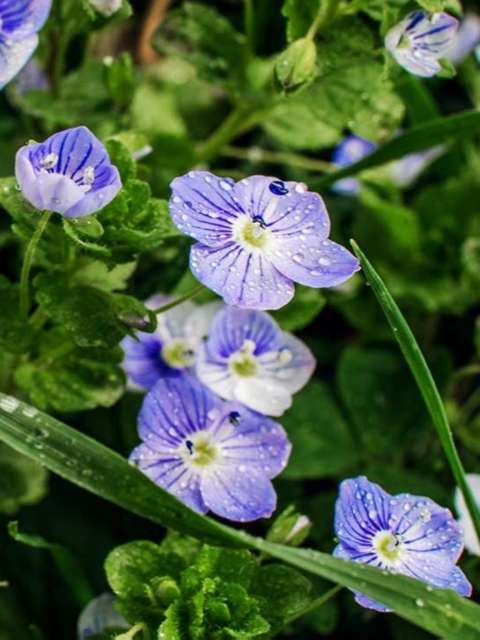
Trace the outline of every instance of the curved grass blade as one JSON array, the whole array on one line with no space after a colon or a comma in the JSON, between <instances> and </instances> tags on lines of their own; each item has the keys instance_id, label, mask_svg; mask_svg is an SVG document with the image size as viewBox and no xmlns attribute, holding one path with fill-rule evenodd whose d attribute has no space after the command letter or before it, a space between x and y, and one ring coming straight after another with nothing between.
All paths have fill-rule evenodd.
<instances>
[{"instance_id":1,"label":"curved grass blade","mask_svg":"<svg viewBox=\"0 0 480 640\"><path fill-rule=\"evenodd\" d=\"M480 640L480 606L462 598L452 591L433 589L413 579L387 573L375 568L346 561L312 550L299 550L268 542L195 513L157 486L120 456L91 438L13 398L0 394L0 440L20 452L34 459L69 481L132 512L165 526L214 544L243 547L261 551L300 569L369 595L391 607L396 614L436 635L454 640Z\"/></svg>"},{"instance_id":2,"label":"curved grass blade","mask_svg":"<svg viewBox=\"0 0 480 640\"><path fill-rule=\"evenodd\" d=\"M438 118L434 119L413 127L405 133L387 142L375 151L359 161L345 168L321 177L316 183L316 189L326 188L338 180L354 175L364 170L372 168L403 157L408 154L427 149L454 139L472 136L480 130L480 111L472 110L463 112L461 114Z\"/></svg>"},{"instance_id":3,"label":"curved grass blade","mask_svg":"<svg viewBox=\"0 0 480 640\"><path fill-rule=\"evenodd\" d=\"M420 390L431 417L456 482L464 497L478 536L480 541L480 512L466 479L464 469L455 444L444 405L437 387L427 363L409 326L395 301L382 280L358 245L352 239L351 244L356 255L360 261L364 273L392 329L394 335L409 366Z\"/></svg>"}]
</instances>

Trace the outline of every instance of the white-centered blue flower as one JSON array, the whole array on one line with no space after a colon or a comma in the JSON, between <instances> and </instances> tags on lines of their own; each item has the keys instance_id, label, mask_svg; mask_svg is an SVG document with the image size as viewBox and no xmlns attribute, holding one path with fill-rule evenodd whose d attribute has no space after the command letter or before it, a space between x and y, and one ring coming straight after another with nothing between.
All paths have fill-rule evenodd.
<instances>
[{"instance_id":1,"label":"white-centered blue flower","mask_svg":"<svg viewBox=\"0 0 480 640\"><path fill-rule=\"evenodd\" d=\"M254 309L277 309L288 303L294 296L294 282L317 288L339 286L360 269L358 260L345 248L329 239L330 223L328 212L320 195L310 192L304 183L286 182L267 176L251 176L236 182L232 178L218 177L206 171L191 171L172 182L170 209L173 221L179 230L197 240L191 249L190 260L191 270L198 280L221 296L227 304Z\"/></svg>"},{"instance_id":2,"label":"white-centered blue flower","mask_svg":"<svg viewBox=\"0 0 480 640\"><path fill-rule=\"evenodd\" d=\"M459 523L463 530L465 541L465 545L469 552L480 557L480 542L476 533L474 525L464 499L463 495L460 490L456 487L455 496L455 505L459 518ZM480 474L467 474L466 478L473 494L479 509L480 509Z\"/></svg>"},{"instance_id":3,"label":"white-centered blue flower","mask_svg":"<svg viewBox=\"0 0 480 640\"><path fill-rule=\"evenodd\" d=\"M227 519L243 522L271 516L276 507L276 495L271 480L285 468L290 454L291 446L281 425L237 403L224 402L192 376L161 379L146 396L139 417L139 434L143 442L131 454L131 461L154 482L196 511L203 513L210 511Z\"/></svg>"},{"instance_id":4,"label":"white-centered blue flower","mask_svg":"<svg viewBox=\"0 0 480 640\"><path fill-rule=\"evenodd\" d=\"M208 334L213 317L223 306L221 302L213 302L199 306L190 301L185 302L159 315L157 328L154 333L137 332L134 337L127 336L121 343L125 355L123 365L131 387L149 390L159 379L178 376L185 373L193 373L197 358L197 353L202 341ZM145 303L148 308L154 310L170 302L174 299L160 294L152 297Z\"/></svg>"},{"instance_id":5,"label":"white-centered blue flower","mask_svg":"<svg viewBox=\"0 0 480 640\"><path fill-rule=\"evenodd\" d=\"M0 0L0 90L15 77L28 61L37 47L39 42L38 33L46 21L52 6L52 0Z\"/></svg>"},{"instance_id":6,"label":"white-centered blue flower","mask_svg":"<svg viewBox=\"0 0 480 640\"><path fill-rule=\"evenodd\" d=\"M209 332L209 338L200 349L197 364L197 376L207 386L220 396L228 400L235 400L260 413L279 417L291 406L293 394L300 390L309 380L315 368L315 359L304 343L290 333L282 331L273 318L264 312L255 310L244 310L232 307L227 307L216 315Z\"/></svg>"},{"instance_id":7,"label":"white-centered blue flower","mask_svg":"<svg viewBox=\"0 0 480 640\"><path fill-rule=\"evenodd\" d=\"M441 69L440 59L446 57L453 43L458 26L458 20L452 16L443 12L430 13L420 10L409 14L388 32L385 38L385 45L387 49L401 66L411 73L423 77L431 77L437 74Z\"/></svg>"},{"instance_id":8,"label":"white-centered blue flower","mask_svg":"<svg viewBox=\"0 0 480 640\"><path fill-rule=\"evenodd\" d=\"M405 493L392 496L376 484L362 476L341 482L335 510L335 530L339 543L333 554L340 558L374 566L393 573L399 573L422 581L433 587L451 589L466 597L471 595L472 587L464 574L456 565L463 551L463 532L449 510L440 506L428 498ZM356 601L362 606L382 612L390 611L387 607L360 593L355 593Z\"/></svg>"}]
</instances>

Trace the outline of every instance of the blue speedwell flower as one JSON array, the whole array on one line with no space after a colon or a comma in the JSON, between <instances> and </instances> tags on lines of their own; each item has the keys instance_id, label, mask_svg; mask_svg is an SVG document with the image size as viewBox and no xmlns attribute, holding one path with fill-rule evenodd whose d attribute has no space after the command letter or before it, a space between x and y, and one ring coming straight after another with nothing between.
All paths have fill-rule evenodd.
<instances>
[{"instance_id":1,"label":"blue speedwell flower","mask_svg":"<svg viewBox=\"0 0 480 640\"><path fill-rule=\"evenodd\" d=\"M200 349L197 366L197 374L199 379L220 396L228 400L236 400L254 410L267 415L280 416L292 405L292 394L301 389L309 380L315 367L315 360L309 349L298 339L290 333L283 332L274 320L266 312L255 310L242 310L228 306L216 316L212 324L207 342Z\"/></svg>"},{"instance_id":2,"label":"blue speedwell flower","mask_svg":"<svg viewBox=\"0 0 480 640\"><path fill-rule=\"evenodd\" d=\"M161 378L178 376L186 372L193 373L196 361L198 348L203 338L208 335L210 324L215 314L222 306L218 301L199 306L187 301L159 315L157 328L154 333L139 332L133 337L128 336L121 343L125 356L122 364L131 387L148 390ZM173 301L168 296L155 295L146 302L147 308L154 310Z\"/></svg>"},{"instance_id":3,"label":"blue speedwell flower","mask_svg":"<svg viewBox=\"0 0 480 640\"><path fill-rule=\"evenodd\" d=\"M460 64L469 54L477 49L480 45L480 16L472 13L467 13L462 21L456 34L452 46L447 53L446 58L454 64Z\"/></svg>"},{"instance_id":4,"label":"blue speedwell flower","mask_svg":"<svg viewBox=\"0 0 480 640\"><path fill-rule=\"evenodd\" d=\"M385 570L406 575L423 581L435 587L452 589L464 596L471 595L472 587L463 573L456 565L463 549L463 536L460 528L449 510L441 507L428 498L407 494L391 496L378 485L370 482L364 476L341 482L335 513L335 529L339 542L333 554L341 558L379 567ZM362 606L383 612L388 611L385 606L360 593L356 593L356 601Z\"/></svg>"},{"instance_id":5,"label":"blue speedwell flower","mask_svg":"<svg viewBox=\"0 0 480 640\"><path fill-rule=\"evenodd\" d=\"M371 153L376 149L376 144L359 136L353 135L347 135L336 147L332 155L332 163L341 169L359 161ZM347 195L352 195L357 194L360 188L360 183L356 178L348 177L334 182L333 190L339 193Z\"/></svg>"},{"instance_id":6,"label":"blue speedwell flower","mask_svg":"<svg viewBox=\"0 0 480 640\"><path fill-rule=\"evenodd\" d=\"M271 480L286 467L291 447L283 428L272 420L251 411L237 403L225 403L190 375L159 381L145 398L139 417L139 434L144 442L132 452L131 461L154 481L193 509L202 513L210 510L221 517L242 522L270 516L276 508L276 496Z\"/></svg>"},{"instance_id":7,"label":"blue speedwell flower","mask_svg":"<svg viewBox=\"0 0 480 640\"><path fill-rule=\"evenodd\" d=\"M54 134L42 143L32 143L22 147L16 154L16 178L24 196L36 209L56 212L70 218L85 216L97 211L111 202L122 187L118 169L112 165L107 151L102 143L85 127L78 127Z\"/></svg>"},{"instance_id":8,"label":"blue speedwell flower","mask_svg":"<svg viewBox=\"0 0 480 640\"><path fill-rule=\"evenodd\" d=\"M458 20L446 13L430 13L419 10L409 14L388 32L385 39L385 45L387 49L401 66L411 73L423 77L431 77L437 74L441 69L440 59L446 57L453 43L458 26Z\"/></svg>"},{"instance_id":9,"label":"blue speedwell flower","mask_svg":"<svg viewBox=\"0 0 480 640\"><path fill-rule=\"evenodd\" d=\"M200 241L191 248L190 264L193 273L205 285L223 297L226 303L245 308L276 309L290 301L294 294L294 282L313 287L329 287L341 284L360 268L358 262L349 251L329 240L330 221L322 198L317 194L308 192L305 185L298 183L286 183L272 177L252 176L236 183L231 179L218 177L206 171L193 171L172 181L173 194L170 202L170 211L178 229Z\"/></svg>"},{"instance_id":10,"label":"blue speedwell flower","mask_svg":"<svg viewBox=\"0 0 480 640\"><path fill-rule=\"evenodd\" d=\"M52 0L0 0L0 89L13 79L31 57L38 45L38 33L46 21L52 5Z\"/></svg>"}]
</instances>

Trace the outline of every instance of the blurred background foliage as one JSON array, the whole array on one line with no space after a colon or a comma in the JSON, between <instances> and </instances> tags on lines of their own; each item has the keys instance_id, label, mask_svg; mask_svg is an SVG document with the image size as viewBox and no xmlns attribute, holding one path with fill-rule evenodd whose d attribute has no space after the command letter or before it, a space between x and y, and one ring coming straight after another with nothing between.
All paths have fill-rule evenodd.
<instances>
[{"instance_id":1,"label":"blurred background foliage","mask_svg":"<svg viewBox=\"0 0 480 640\"><path fill-rule=\"evenodd\" d=\"M275 72L278 56L293 41L305 35L318 9L318 0L255 0L252 20L240 0L216 0L204 3L133 0L108 21L94 13L87 0L56 0L37 55L51 86L47 89L26 89L14 82L0 96L0 366L0 390L18 394L126 455L136 443L137 395L125 394L118 342L130 330L125 318L146 313L140 301L159 290L182 294L195 284L187 269L189 242L170 225L166 203L171 179L197 165L237 179L256 172L304 182L314 191L319 180L334 169L330 159L333 148L348 131L382 144L397 132L439 116L480 108L480 65L472 55L463 62L454 78L421 81L394 67L383 54L381 33L413 4L404 0L350 2L358 11L336 21L318 36L316 63L298 80ZM289 467L276 483L282 508L292 503L312 519L311 543L326 551L332 550L332 508L339 479L362 472L391 492L407 491L428 495L446 506L452 504L452 481L419 394L373 296L359 274L341 289L318 291L299 287L294 302L274 315L285 329L298 331L319 360L315 379L296 397L294 406L282 419L295 448ZM451 142L416 182L401 191L380 168L364 173L360 194L350 197L322 190L331 216L334 238L344 243L354 237L381 273L411 324L439 382L467 470L480 473L480 149L478 136ZM8 537L6 524L15 515L22 527L68 547L82 568L94 594L107 590L102 564L113 547L137 538L161 540L162 531L53 477L5 447L0 448L0 578L10 581L10 589L0 589L0 639L73 638L82 598L65 587L64 577L48 551L24 547ZM37 321L27 327L15 314L21 248L33 229L31 213L20 198L12 178L15 151L30 138L41 139L58 129L84 124L106 140L126 186L115 202L89 221L53 223L41 243L34 286L39 311ZM425 638L425 634L392 617L377 617L359 608L347 593L302 621L284 637ZM465 559L473 583L480 584L480 563L471 555ZM129 155L150 145L152 151L136 164ZM92 321L77 320L79 306ZM258 522L252 529L264 535L266 525Z\"/></svg>"}]
</instances>

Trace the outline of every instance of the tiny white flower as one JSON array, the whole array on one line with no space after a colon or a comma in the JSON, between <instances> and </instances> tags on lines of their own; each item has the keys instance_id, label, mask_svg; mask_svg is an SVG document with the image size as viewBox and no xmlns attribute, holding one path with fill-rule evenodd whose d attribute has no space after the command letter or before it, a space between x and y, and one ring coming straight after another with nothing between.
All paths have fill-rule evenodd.
<instances>
[{"instance_id":1,"label":"tiny white flower","mask_svg":"<svg viewBox=\"0 0 480 640\"><path fill-rule=\"evenodd\" d=\"M104 16L108 17L119 11L122 6L122 0L90 0L91 6Z\"/></svg>"}]
</instances>

